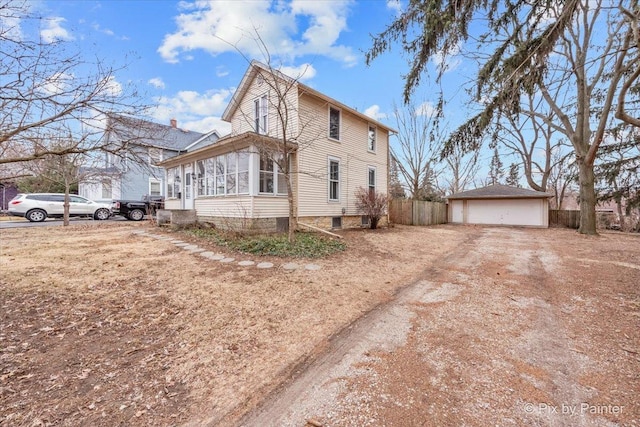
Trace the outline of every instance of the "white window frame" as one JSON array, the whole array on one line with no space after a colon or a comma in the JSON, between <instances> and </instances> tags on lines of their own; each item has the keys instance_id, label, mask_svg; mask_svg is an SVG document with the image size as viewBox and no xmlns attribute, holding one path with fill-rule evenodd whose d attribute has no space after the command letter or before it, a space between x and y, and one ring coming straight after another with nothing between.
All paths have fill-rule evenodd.
<instances>
[{"instance_id":1,"label":"white window frame","mask_svg":"<svg viewBox=\"0 0 640 427\"><path fill-rule=\"evenodd\" d=\"M167 169L166 190L167 198L173 198L178 199L178 195L181 190L180 165L175 167Z\"/></svg>"},{"instance_id":2,"label":"white window frame","mask_svg":"<svg viewBox=\"0 0 640 427\"><path fill-rule=\"evenodd\" d=\"M148 194L151 196L162 196L162 182L160 179L154 178L149 178L149 190ZM152 188L152 184L157 184L158 192L158 194L153 194Z\"/></svg>"},{"instance_id":3,"label":"white window frame","mask_svg":"<svg viewBox=\"0 0 640 427\"><path fill-rule=\"evenodd\" d=\"M334 157L329 156L327 164L327 177L328 185L327 190L328 188L327 198L329 202L340 202L341 184L341 163L340 158ZM337 163L338 169L338 175L337 180L332 179L331 172L331 163ZM337 198L331 198L331 193L332 183L337 183Z\"/></svg>"},{"instance_id":4,"label":"white window frame","mask_svg":"<svg viewBox=\"0 0 640 427\"><path fill-rule=\"evenodd\" d=\"M367 150L372 153L375 153L377 148L377 126L373 125L374 124L369 124L368 126L367 139Z\"/></svg>"},{"instance_id":5,"label":"white window frame","mask_svg":"<svg viewBox=\"0 0 640 427\"><path fill-rule=\"evenodd\" d=\"M265 94L255 99L254 100L254 129L256 133L263 135L267 135L269 130L268 121L268 96L269 95Z\"/></svg>"},{"instance_id":6,"label":"white window frame","mask_svg":"<svg viewBox=\"0 0 640 427\"><path fill-rule=\"evenodd\" d=\"M328 137L330 140L339 141L341 140L342 122L342 111L341 109L331 105L329 105L328 110ZM337 138L332 136L331 127L331 116L332 110L337 111L338 115L338 132Z\"/></svg>"},{"instance_id":7,"label":"white window frame","mask_svg":"<svg viewBox=\"0 0 640 427\"><path fill-rule=\"evenodd\" d=\"M367 187L370 192L373 190L374 194L377 189L377 170L375 166L368 166L367 171ZM371 184L371 172L373 172L373 179L374 177L373 187Z\"/></svg>"},{"instance_id":8,"label":"white window frame","mask_svg":"<svg viewBox=\"0 0 640 427\"><path fill-rule=\"evenodd\" d=\"M263 195L267 195L280 196L287 195L286 188L284 192L279 192L280 180L286 180L284 173L281 169L276 160L273 160L274 155L269 155L266 153L260 153L257 169L258 169L258 194ZM270 174L272 177L273 187L271 192L260 191L260 187L263 173L266 174ZM273 168L272 170L265 170L261 169L262 158L267 158L271 159ZM281 154L275 154L276 157L281 158Z\"/></svg>"}]
</instances>

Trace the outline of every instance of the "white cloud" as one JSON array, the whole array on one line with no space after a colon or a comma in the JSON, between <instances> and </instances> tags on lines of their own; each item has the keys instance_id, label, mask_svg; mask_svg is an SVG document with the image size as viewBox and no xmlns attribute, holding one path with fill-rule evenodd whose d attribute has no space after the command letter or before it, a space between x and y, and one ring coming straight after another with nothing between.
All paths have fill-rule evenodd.
<instances>
[{"instance_id":1,"label":"white cloud","mask_svg":"<svg viewBox=\"0 0 640 427\"><path fill-rule=\"evenodd\" d=\"M40 33L43 41L47 43L51 43L58 40L68 41L74 39L73 37L62 25L66 20L61 17L50 17L43 21L45 28L41 29Z\"/></svg>"},{"instance_id":2,"label":"white cloud","mask_svg":"<svg viewBox=\"0 0 640 427\"><path fill-rule=\"evenodd\" d=\"M393 11L396 16L400 15L402 11L402 5L400 4L400 0L387 0L386 3L387 8Z\"/></svg>"},{"instance_id":3,"label":"white cloud","mask_svg":"<svg viewBox=\"0 0 640 427\"><path fill-rule=\"evenodd\" d=\"M123 91L122 85L118 82L114 76L109 76L108 78L103 80L102 83L103 85L101 94L112 97L117 97L121 95Z\"/></svg>"},{"instance_id":4,"label":"white cloud","mask_svg":"<svg viewBox=\"0 0 640 427\"><path fill-rule=\"evenodd\" d=\"M216 69L216 76L219 77L224 77L230 74L229 70L227 69L223 66L217 66Z\"/></svg>"},{"instance_id":5,"label":"white cloud","mask_svg":"<svg viewBox=\"0 0 640 427\"><path fill-rule=\"evenodd\" d=\"M445 57L444 52L438 52L431 58L434 64L440 69L445 72L449 72L454 70L458 68L462 63L461 59L456 56L460 53L461 48L460 43L451 49Z\"/></svg>"},{"instance_id":6,"label":"white cloud","mask_svg":"<svg viewBox=\"0 0 640 427\"><path fill-rule=\"evenodd\" d=\"M379 120L387 118L387 114L385 113L380 112L380 106L376 104L375 104L365 109L364 114L369 117L373 118L375 120Z\"/></svg>"},{"instance_id":7,"label":"white cloud","mask_svg":"<svg viewBox=\"0 0 640 427\"><path fill-rule=\"evenodd\" d=\"M49 95L58 95L63 93L70 85L73 80L74 76L72 74L64 73L56 73L45 80L39 87L42 92Z\"/></svg>"},{"instance_id":8,"label":"white cloud","mask_svg":"<svg viewBox=\"0 0 640 427\"><path fill-rule=\"evenodd\" d=\"M112 30L105 28L101 28L99 24L95 23L92 26L94 30L110 36L114 36L115 34Z\"/></svg>"},{"instance_id":9,"label":"white cloud","mask_svg":"<svg viewBox=\"0 0 640 427\"><path fill-rule=\"evenodd\" d=\"M429 102L425 102L423 103L417 107L415 112L417 116L424 116L431 117L435 115L436 113L436 109L433 104L434 103Z\"/></svg>"},{"instance_id":10,"label":"white cloud","mask_svg":"<svg viewBox=\"0 0 640 427\"><path fill-rule=\"evenodd\" d=\"M279 71L288 76L298 80L303 81L311 80L316 75L316 71L312 64L305 63L295 67L284 66L280 67Z\"/></svg>"},{"instance_id":11,"label":"white cloud","mask_svg":"<svg viewBox=\"0 0 640 427\"><path fill-rule=\"evenodd\" d=\"M184 58L184 53L201 49L215 55L225 52L240 52L258 60L264 60L261 43L255 38L260 37L273 57L284 58L289 62L298 57L309 54L326 56L342 62L349 66L355 65L357 58L350 47L336 44L340 34L347 29L347 17L351 0L319 1L294 0L287 2L283 1L259 0L248 2L228 2L199 0L192 3L180 2L182 13L176 17L177 31L166 35L158 51L165 61L175 63ZM299 28L303 22L308 24L303 28Z\"/></svg>"},{"instance_id":12,"label":"white cloud","mask_svg":"<svg viewBox=\"0 0 640 427\"><path fill-rule=\"evenodd\" d=\"M212 90L208 91L203 94L193 91L180 91L173 97L158 97L154 99L157 106L152 113L152 117L160 123L164 123L168 124L172 118L178 119L178 126L185 129L202 132L208 132L215 129L224 134L229 133L231 129L229 124L222 121L220 117L224 111L233 92L230 90L225 89L223 90Z\"/></svg>"},{"instance_id":13,"label":"white cloud","mask_svg":"<svg viewBox=\"0 0 640 427\"><path fill-rule=\"evenodd\" d=\"M163 89L165 88L165 84L163 80L159 77L156 77L149 80L148 79L148 83L158 89Z\"/></svg>"}]
</instances>

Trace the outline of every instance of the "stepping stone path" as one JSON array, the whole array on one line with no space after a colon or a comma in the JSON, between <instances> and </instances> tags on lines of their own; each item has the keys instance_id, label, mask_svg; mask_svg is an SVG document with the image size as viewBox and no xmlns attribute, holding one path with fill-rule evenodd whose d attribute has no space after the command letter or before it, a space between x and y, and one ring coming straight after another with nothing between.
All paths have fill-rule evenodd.
<instances>
[{"instance_id":1,"label":"stepping stone path","mask_svg":"<svg viewBox=\"0 0 640 427\"><path fill-rule=\"evenodd\" d=\"M225 256L225 255L212 252L193 244L185 242L181 240L174 239L173 237L154 234L149 233L143 230L137 230L133 232L134 235L150 237L157 240L166 241L178 247L207 259L225 264L230 264L234 262L235 258ZM257 263L251 260L245 260L237 262L237 265L244 267L254 266L259 269L270 269L274 267L274 264L270 262L263 262ZM289 262L281 265L281 267L285 270L289 271L298 270L302 268L299 264ZM307 264L303 266L305 270L312 271L316 271L321 269L321 266L314 264Z\"/></svg>"}]
</instances>

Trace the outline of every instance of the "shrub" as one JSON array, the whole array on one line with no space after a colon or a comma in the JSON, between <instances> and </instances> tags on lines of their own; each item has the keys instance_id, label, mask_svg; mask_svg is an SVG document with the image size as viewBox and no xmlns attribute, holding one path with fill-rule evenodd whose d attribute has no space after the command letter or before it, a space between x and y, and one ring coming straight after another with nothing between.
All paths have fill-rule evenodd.
<instances>
[{"instance_id":1,"label":"shrub","mask_svg":"<svg viewBox=\"0 0 640 427\"><path fill-rule=\"evenodd\" d=\"M355 191L356 205L357 209L369 218L370 229L376 229L380 219L386 214L387 207L389 200L388 194L380 193L371 190L360 187Z\"/></svg>"}]
</instances>

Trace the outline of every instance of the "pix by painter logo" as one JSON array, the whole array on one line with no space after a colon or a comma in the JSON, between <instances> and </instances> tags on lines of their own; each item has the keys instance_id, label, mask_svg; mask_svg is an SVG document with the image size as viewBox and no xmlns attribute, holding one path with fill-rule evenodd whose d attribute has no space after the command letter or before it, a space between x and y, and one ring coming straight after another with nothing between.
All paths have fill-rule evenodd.
<instances>
[{"instance_id":1,"label":"pix by painter logo","mask_svg":"<svg viewBox=\"0 0 640 427\"><path fill-rule=\"evenodd\" d=\"M528 402L524 404L524 411L529 414L537 413L542 414L560 414L572 416L573 415L596 414L601 415L606 414L619 415L622 413L624 406L620 405L613 405L609 404L605 405L599 404L592 404L585 402L578 404L569 404L563 403L560 405L554 405L546 402L534 403Z\"/></svg>"}]
</instances>

